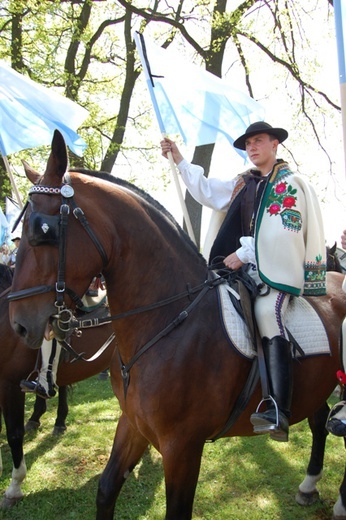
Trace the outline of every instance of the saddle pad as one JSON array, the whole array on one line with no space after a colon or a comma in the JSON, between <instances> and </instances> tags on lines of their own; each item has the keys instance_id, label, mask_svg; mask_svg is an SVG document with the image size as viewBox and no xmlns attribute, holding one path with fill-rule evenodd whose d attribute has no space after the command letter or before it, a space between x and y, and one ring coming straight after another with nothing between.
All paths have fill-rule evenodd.
<instances>
[{"instance_id":1,"label":"saddle pad","mask_svg":"<svg viewBox=\"0 0 346 520\"><path fill-rule=\"evenodd\" d=\"M103 289L98 289L98 295L96 296L90 296L86 294L82 297L82 299L83 307L80 307L80 311L81 310L85 312L90 312L98 308L102 305L106 304L107 298L107 294L106 289L102 290Z\"/></svg>"},{"instance_id":2,"label":"saddle pad","mask_svg":"<svg viewBox=\"0 0 346 520\"><path fill-rule=\"evenodd\" d=\"M289 304L286 316L286 326L304 352L305 356L321 354L330 354L330 349L327 335L323 324L314 308L302 297L294 297ZM222 284L217 288L221 313L221 317L224 329L228 337L232 344L240 353L249 358L253 358L255 353L247 326L237 312L232 303L229 293L232 289L226 284ZM297 357L301 356L298 351Z\"/></svg>"}]
</instances>

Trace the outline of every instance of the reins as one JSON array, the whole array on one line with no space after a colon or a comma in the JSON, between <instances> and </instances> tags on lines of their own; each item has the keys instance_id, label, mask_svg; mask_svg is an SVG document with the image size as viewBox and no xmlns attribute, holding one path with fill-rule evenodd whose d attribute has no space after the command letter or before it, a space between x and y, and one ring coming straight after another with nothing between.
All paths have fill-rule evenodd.
<instances>
[{"instance_id":1,"label":"reins","mask_svg":"<svg viewBox=\"0 0 346 520\"><path fill-rule=\"evenodd\" d=\"M195 292L198 290L200 291L197 297L182 311L179 314L175 319L142 347L136 353L127 364L123 363L119 352L118 350L118 355L120 363L121 373L123 380L124 392L125 398L126 398L130 377L130 370L137 360L155 344L183 322L206 294L210 290L227 281L223 278L207 279L203 284L196 287ZM179 299L175 296L174 299L165 300L156 304L156 307L166 305L168 300L174 300ZM186 295L191 294L191 290L176 296L183 298L182 294ZM120 315L110 317L114 319Z\"/></svg>"},{"instance_id":2,"label":"reins","mask_svg":"<svg viewBox=\"0 0 346 520\"><path fill-rule=\"evenodd\" d=\"M138 314L154 310L167 305L184 298L192 296L205 288L207 284L213 284L217 285L225 282L224 279L219 278L215 280L206 280L201 284L192 288L189 288L183 292L163 300L127 311L102 318L93 318L79 319L75 318L71 320L71 324L72 328L83 328L94 327L110 321L114 321Z\"/></svg>"}]
</instances>

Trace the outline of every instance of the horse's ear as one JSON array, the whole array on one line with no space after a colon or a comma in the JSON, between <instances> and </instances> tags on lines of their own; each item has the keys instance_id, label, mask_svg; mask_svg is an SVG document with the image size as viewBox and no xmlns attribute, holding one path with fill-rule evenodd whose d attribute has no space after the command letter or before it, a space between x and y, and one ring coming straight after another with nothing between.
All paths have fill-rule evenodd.
<instances>
[{"instance_id":1,"label":"horse's ear","mask_svg":"<svg viewBox=\"0 0 346 520\"><path fill-rule=\"evenodd\" d=\"M48 160L46 169L45 176L53 175L57 176L61 179L66 172L68 168L68 159L67 148L63 137L59 130L55 130L54 133L51 146L51 152L50 156Z\"/></svg>"},{"instance_id":2,"label":"horse's ear","mask_svg":"<svg viewBox=\"0 0 346 520\"><path fill-rule=\"evenodd\" d=\"M35 170L24 160L22 160L23 168L24 166L25 173L27 177L31 182L33 184L37 184L39 181L41 177L41 175Z\"/></svg>"},{"instance_id":3,"label":"horse's ear","mask_svg":"<svg viewBox=\"0 0 346 520\"><path fill-rule=\"evenodd\" d=\"M336 241L332 247L330 247L330 254L334 255L336 253L337 243Z\"/></svg>"}]
</instances>

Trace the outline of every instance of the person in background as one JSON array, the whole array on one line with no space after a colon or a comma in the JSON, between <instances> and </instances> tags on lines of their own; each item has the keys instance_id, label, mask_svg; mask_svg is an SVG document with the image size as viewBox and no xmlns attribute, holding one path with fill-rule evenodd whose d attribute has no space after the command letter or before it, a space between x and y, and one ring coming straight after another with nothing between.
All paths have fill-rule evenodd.
<instances>
[{"instance_id":1,"label":"person in background","mask_svg":"<svg viewBox=\"0 0 346 520\"><path fill-rule=\"evenodd\" d=\"M5 242L0 248L0 262L3 264L8 265L10 260L10 251L9 247Z\"/></svg>"},{"instance_id":2,"label":"person in background","mask_svg":"<svg viewBox=\"0 0 346 520\"><path fill-rule=\"evenodd\" d=\"M260 121L250 125L244 134L234 141L234 147L246 151L254 167L239 175L224 181L214 178L205 178L203 168L185 160L174 141L166 138L161 141L161 150L164 157L170 152L190 193L198 202L218 211L223 211L226 215L211 249L209 263L214 266L221 257L223 265L232 270L244 269L262 289L254 303L257 323L262 341L270 390L270 399L266 399L267 409L263 411L257 409L250 419L256 434L269 433L272 439L279 441L288 441L289 422L292 391L292 364L291 345L285 329L285 315L290 298L301 294L314 295L325 295L326 252L321 211L313 187L302 177L293 172L285 161L276 158L278 147L289 135L284 128L275 128L265 122ZM223 162L230 169L230 162Z\"/></svg>"},{"instance_id":3,"label":"person in background","mask_svg":"<svg viewBox=\"0 0 346 520\"><path fill-rule=\"evenodd\" d=\"M13 242L15 247L14 248L10 254L9 261L8 265L13 268L15 267L16 259L17 252L19 247L21 238L18 236L14 236L16 237L12 238L12 242Z\"/></svg>"}]
</instances>

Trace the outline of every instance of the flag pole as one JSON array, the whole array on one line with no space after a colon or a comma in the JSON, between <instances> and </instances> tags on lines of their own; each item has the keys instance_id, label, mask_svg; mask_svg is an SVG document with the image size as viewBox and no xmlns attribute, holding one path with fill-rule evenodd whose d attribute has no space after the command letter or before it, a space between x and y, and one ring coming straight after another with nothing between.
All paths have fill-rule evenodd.
<instances>
[{"instance_id":1,"label":"flag pole","mask_svg":"<svg viewBox=\"0 0 346 520\"><path fill-rule=\"evenodd\" d=\"M341 113L342 119L343 138L344 150L344 160L345 174L346 172L346 79L345 56L344 26L343 21L343 14L344 14L346 18L346 12L343 13L341 5L343 0L334 0L334 12L336 33L336 37L338 57L339 76L340 84ZM346 19L344 20L346 27Z\"/></svg>"},{"instance_id":2,"label":"flag pole","mask_svg":"<svg viewBox=\"0 0 346 520\"><path fill-rule=\"evenodd\" d=\"M187 209L183 195L180 183L171 151L168 151L167 155L171 169L172 174L175 184L183 214L189 236L196 246L196 241L192 227L191 221ZM165 138L166 134L162 132L162 137Z\"/></svg>"},{"instance_id":3,"label":"flag pole","mask_svg":"<svg viewBox=\"0 0 346 520\"><path fill-rule=\"evenodd\" d=\"M3 161L5 165L6 170L9 176L12 188L15 194L20 209L24 208L23 207L23 204L13 176L9 162L7 158L7 156L2 156Z\"/></svg>"},{"instance_id":4,"label":"flag pole","mask_svg":"<svg viewBox=\"0 0 346 520\"><path fill-rule=\"evenodd\" d=\"M167 137L164 124L160 113L154 91L154 87L152 78L149 72L148 65L149 65L146 53L143 35L136 31L134 34L134 39L139 53L151 99L159 127L163 138ZM168 158L173 178L178 195L186 226L188 234L195 245L197 245L192 226L183 195L176 168L173 159L172 153L168 152L167 156Z\"/></svg>"}]
</instances>

